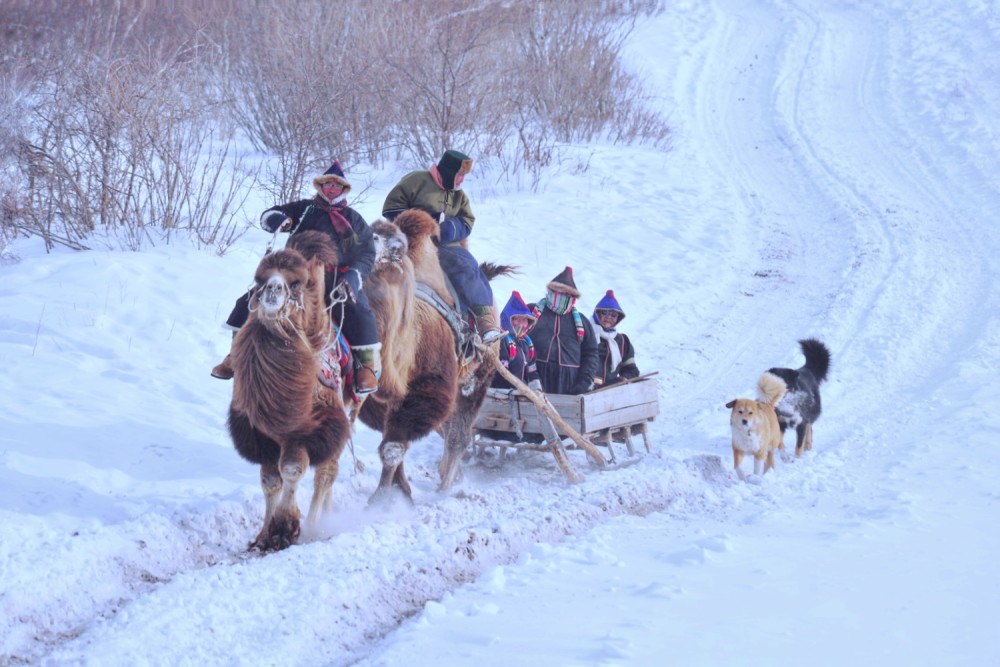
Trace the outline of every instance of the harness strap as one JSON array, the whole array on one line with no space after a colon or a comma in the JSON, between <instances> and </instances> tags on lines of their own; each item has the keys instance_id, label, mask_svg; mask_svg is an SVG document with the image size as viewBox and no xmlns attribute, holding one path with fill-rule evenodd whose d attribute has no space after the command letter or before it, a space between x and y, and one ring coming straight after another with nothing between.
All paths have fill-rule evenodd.
<instances>
[{"instance_id":1,"label":"harness strap","mask_svg":"<svg viewBox=\"0 0 1000 667\"><path fill-rule=\"evenodd\" d=\"M471 333L460 311L456 308L446 303L436 291L425 283L417 281L415 285L416 296L433 306L445 319L452 330L455 342L455 348L456 356L462 356L462 351L471 337ZM448 282L449 290L455 292ZM458 303L457 297L454 302Z\"/></svg>"}]
</instances>

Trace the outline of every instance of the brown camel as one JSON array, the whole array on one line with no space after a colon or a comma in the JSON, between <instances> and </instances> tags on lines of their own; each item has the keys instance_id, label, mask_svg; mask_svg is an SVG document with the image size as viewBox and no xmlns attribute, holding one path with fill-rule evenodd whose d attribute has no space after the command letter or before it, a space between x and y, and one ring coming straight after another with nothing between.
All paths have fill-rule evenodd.
<instances>
[{"instance_id":1,"label":"brown camel","mask_svg":"<svg viewBox=\"0 0 1000 667\"><path fill-rule=\"evenodd\" d=\"M319 381L319 367L322 351L337 341L324 300L325 266L337 264L337 253L326 235L314 231L291 235L286 248L265 256L257 267L250 303L251 315L234 340L231 353L234 372L234 388L227 426L237 451L246 460L260 465L261 483L266 502L263 528L249 547L277 551L295 542L300 533L300 513L295 496L297 486L309 466L316 466L314 492L307 521L314 527L321 513L330 509L330 488L338 473L338 461L351 431L340 393Z\"/></svg>"},{"instance_id":2,"label":"brown camel","mask_svg":"<svg viewBox=\"0 0 1000 667\"><path fill-rule=\"evenodd\" d=\"M382 433L379 453L383 466L379 484L369 502L385 499L394 487L412 502L412 492L404 470L404 457L411 443L440 428L445 437L445 450L439 468L441 479L439 490L446 490L458 478L461 456L472 439L472 427L494 371L489 362L483 363L481 355L473 359L459 358L452 328L436 308L416 294L419 282L435 292L441 301L454 306L439 261L435 242L438 232L437 224L427 213L413 208L397 216L393 223L381 219L373 224L377 255L375 267L364 286L377 321L382 345L382 375L379 390L366 398L358 415L364 424ZM489 278L513 272L510 266L483 264L483 268Z\"/></svg>"}]
</instances>

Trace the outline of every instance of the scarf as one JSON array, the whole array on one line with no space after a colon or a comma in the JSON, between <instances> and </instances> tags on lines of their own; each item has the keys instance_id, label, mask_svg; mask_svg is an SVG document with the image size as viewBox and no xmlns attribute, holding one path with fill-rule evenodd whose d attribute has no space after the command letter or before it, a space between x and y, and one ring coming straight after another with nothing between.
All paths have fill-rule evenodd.
<instances>
[{"instance_id":1,"label":"scarf","mask_svg":"<svg viewBox=\"0 0 1000 667\"><path fill-rule=\"evenodd\" d=\"M314 199L309 208L315 207L327 212L331 225L336 233L337 237L341 239L354 235L353 228L341 211L347 208L346 199L341 199L336 202L329 202L321 192ZM309 213L308 208L303 217Z\"/></svg>"},{"instance_id":2,"label":"scarf","mask_svg":"<svg viewBox=\"0 0 1000 667\"><path fill-rule=\"evenodd\" d=\"M567 294L554 292L549 290L546 295L537 305L537 314L547 308L560 316L572 313L577 336L579 340L583 340L585 333L584 328L585 324L583 318L575 307L575 298Z\"/></svg>"},{"instance_id":3,"label":"scarf","mask_svg":"<svg viewBox=\"0 0 1000 667\"><path fill-rule=\"evenodd\" d=\"M614 372L618 367L622 360L621 350L615 340L617 333L616 329L605 330L598 325L596 328L600 337L607 341L611 359L611 363L609 369L609 373Z\"/></svg>"},{"instance_id":4,"label":"scarf","mask_svg":"<svg viewBox=\"0 0 1000 667\"><path fill-rule=\"evenodd\" d=\"M517 341L510 333L505 336L505 341L508 346L508 359L514 359L517 355L518 350ZM528 347L527 357L524 364L526 367L535 357L535 352L532 340L527 334L520 340L524 340L527 343Z\"/></svg>"},{"instance_id":5,"label":"scarf","mask_svg":"<svg viewBox=\"0 0 1000 667\"><path fill-rule=\"evenodd\" d=\"M331 223L334 229L340 237L348 236L353 234L353 229L350 223L341 212L346 206L346 200L342 199L337 202L332 204L326 209Z\"/></svg>"}]
</instances>

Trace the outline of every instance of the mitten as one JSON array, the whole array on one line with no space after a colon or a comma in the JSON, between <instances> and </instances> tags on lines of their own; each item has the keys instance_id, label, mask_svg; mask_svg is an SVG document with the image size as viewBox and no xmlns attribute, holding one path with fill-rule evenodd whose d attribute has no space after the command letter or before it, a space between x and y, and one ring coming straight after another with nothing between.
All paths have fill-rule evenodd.
<instances>
[{"instance_id":1,"label":"mitten","mask_svg":"<svg viewBox=\"0 0 1000 667\"><path fill-rule=\"evenodd\" d=\"M348 297L352 303L357 301L357 298L360 293L362 286L362 280L359 272L355 269L350 269L344 274L343 279L349 288L350 293Z\"/></svg>"},{"instance_id":2,"label":"mitten","mask_svg":"<svg viewBox=\"0 0 1000 667\"><path fill-rule=\"evenodd\" d=\"M283 224L287 217L284 213L274 210L270 210L262 214L260 223L262 228L266 231L273 233L279 229Z\"/></svg>"}]
</instances>

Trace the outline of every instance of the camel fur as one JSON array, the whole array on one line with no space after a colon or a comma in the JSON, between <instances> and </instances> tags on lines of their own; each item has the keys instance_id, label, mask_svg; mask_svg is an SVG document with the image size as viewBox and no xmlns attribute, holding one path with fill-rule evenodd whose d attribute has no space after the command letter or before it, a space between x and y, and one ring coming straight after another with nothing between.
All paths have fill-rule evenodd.
<instances>
[{"instance_id":1,"label":"camel fur","mask_svg":"<svg viewBox=\"0 0 1000 667\"><path fill-rule=\"evenodd\" d=\"M416 296L417 281L429 286L448 304L454 306L437 254L438 227L433 218L423 211L411 208L397 216L393 222L379 220L372 225L377 255L375 266L364 287L377 321L382 347L382 376L378 391L367 397L359 412L360 421L384 435L378 449L383 468L379 484L371 499L375 501L387 497L394 488L412 503L412 492L404 470L404 457L411 443L438 429L445 435L446 446L439 469L441 476L440 490L448 489L458 477L461 456L472 439L472 427L492 377L493 367L479 358L460 361L456 354L453 333L445 318L430 304ZM490 278L512 272L512 266L482 264L483 269Z\"/></svg>"},{"instance_id":2,"label":"camel fur","mask_svg":"<svg viewBox=\"0 0 1000 667\"><path fill-rule=\"evenodd\" d=\"M321 514L331 509L330 489L337 474L339 459L351 431L341 395L319 381L320 354L336 337L324 300L325 266L337 264L337 252L326 235L315 231L291 235L286 248L265 256L257 268L251 294L249 319L234 339L231 354L235 383L227 425L236 450L246 460L260 465L261 483L265 498L264 525L250 547L266 551L286 548L300 536L300 512L295 497L296 489L308 466L316 466L314 490L307 523L315 528Z\"/></svg>"}]
</instances>

